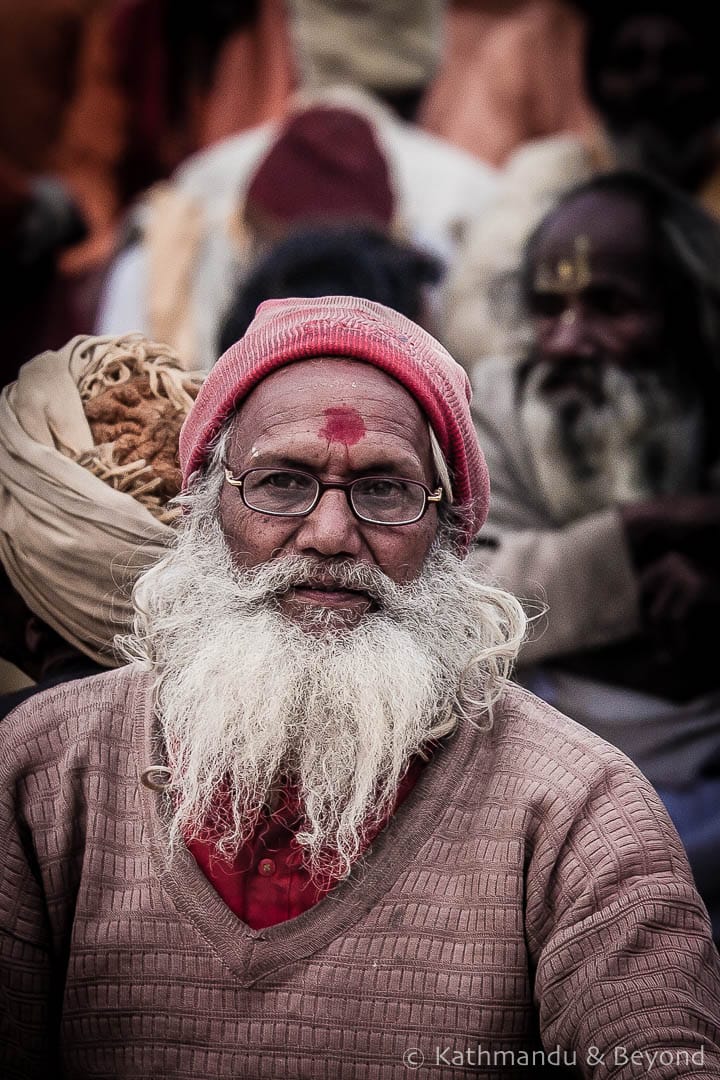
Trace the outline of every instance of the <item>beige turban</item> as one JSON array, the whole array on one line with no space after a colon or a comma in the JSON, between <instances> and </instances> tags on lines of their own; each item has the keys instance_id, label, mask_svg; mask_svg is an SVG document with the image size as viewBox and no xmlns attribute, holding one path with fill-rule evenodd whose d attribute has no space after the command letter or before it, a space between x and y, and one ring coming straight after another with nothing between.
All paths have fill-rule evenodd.
<instances>
[{"instance_id":1,"label":"beige turban","mask_svg":"<svg viewBox=\"0 0 720 1080\"><path fill-rule=\"evenodd\" d=\"M335 0L288 0L289 29L299 67L303 87L313 89L338 83L351 83L379 93L405 90L430 83L442 58L445 0L374 0L370 3L339 3Z\"/></svg>"},{"instance_id":2,"label":"beige turban","mask_svg":"<svg viewBox=\"0 0 720 1080\"><path fill-rule=\"evenodd\" d=\"M126 632L131 622L130 590L137 574L160 557L174 533L170 523L179 510L167 510L167 500L180 487L176 448L178 427L192 404L202 376L181 370L180 361L169 349L135 334L121 337L76 337L58 352L45 352L24 365L17 380L0 392L0 558L11 581L30 609L71 643L106 667L116 666L111 645L115 634Z\"/></svg>"}]
</instances>

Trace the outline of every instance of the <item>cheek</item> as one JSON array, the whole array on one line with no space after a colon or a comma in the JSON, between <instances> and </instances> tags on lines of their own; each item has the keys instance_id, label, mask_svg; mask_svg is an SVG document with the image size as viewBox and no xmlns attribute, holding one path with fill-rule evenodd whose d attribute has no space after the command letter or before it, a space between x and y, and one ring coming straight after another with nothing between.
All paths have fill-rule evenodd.
<instances>
[{"instance_id":1,"label":"cheek","mask_svg":"<svg viewBox=\"0 0 720 1080\"><path fill-rule=\"evenodd\" d=\"M220 498L219 514L220 524L226 541L234 556L238 556L247 550L247 534L245 509L238 498L234 498L235 493L228 493L227 487Z\"/></svg>"},{"instance_id":2,"label":"cheek","mask_svg":"<svg viewBox=\"0 0 720 1080\"><path fill-rule=\"evenodd\" d=\"M608 338L617 352L630 358L634 356L645 356L650 353L655 353L662 343L663 337L663 328L662 321L636 315L629 315L625 319L619 320L608 329Z\"/></svg>"},{"instance_id":3,"label":"cheek","mask_svg":"<svg viewBox=\"0 0 720 1080\"><path fill-rule=\"evenodd\" d=\"M240 500L232 497L235 492L223 492L220 502L220 523L227 543L238 565L253 566L270 559L276 551L284 545L292 529L292 523L286 519L267 517L252 511L245 507Z\"/></svg>"},{"instance_id":4,"label":"cheek","mask_svg":"<svg viewBox=\"0 0 720 1080\"><path fill-rule=\"evenodd\" d=\"M435 511L428 513L417 525L395 530L387 529L375 538L371 547L379 568L398 584L415 580L420 574L437 532L437 523Z\"/></svg>"}]
</instances>

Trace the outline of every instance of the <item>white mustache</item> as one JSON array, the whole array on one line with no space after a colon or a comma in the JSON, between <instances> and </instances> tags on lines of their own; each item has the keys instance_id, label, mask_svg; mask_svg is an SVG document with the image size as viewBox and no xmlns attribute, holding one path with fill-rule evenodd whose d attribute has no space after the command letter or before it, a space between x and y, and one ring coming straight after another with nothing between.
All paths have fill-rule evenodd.
<instances>
[{"instance_id":1,"label":"white mustache","mask_svg":"<svg viewBox=\"0 0 720 1080\"><path fill-rule=\"evenodd\" d=\"M265 602L283 595L292 589L301 587L346 590L365 593L383 606L392 605L397 598L398 588L382 571L370 565L347 560L319 560L306 556L285 555L256 568L244 569L242 573L242 588L244 603L251 605Z\"/></svg>"},{"instance_id":2,"label":"white mustache","mask_svg":"<svg viewBox=\"0 0 720 1080\"><path fill-rule=\"evenodd\" d=\"M346 559L340 560L320 560L307 556L285 555L254 568L245 568L235 577L239 585L237 596L240 609L250 614L262 607L277 606L274 602L294 588L312 588L344 590L366 594L383 614L394 619L412 616L425 601L421 598L422 586L414 583L397 584L378 568L369 564Z\"/></svg>"}]
</instances>

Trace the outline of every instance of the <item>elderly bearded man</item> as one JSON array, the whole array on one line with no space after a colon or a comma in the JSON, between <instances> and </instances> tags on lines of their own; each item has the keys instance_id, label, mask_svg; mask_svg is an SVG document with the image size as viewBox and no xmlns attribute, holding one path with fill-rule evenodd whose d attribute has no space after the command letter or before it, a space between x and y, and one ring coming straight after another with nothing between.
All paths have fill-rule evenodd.
<instances>
[{"instance_id":1,"label":"elderly bearded man","mask_svg":"<svg viewBox=\"0 0 720 1080\"><path fill-rule=\"evenodd\" d=\"M506 680L524 628L518 601L473 577L462 557L487 514L488 476L472 425L466 376L436 342L406 318L369 301L338 297L266 302L246 334L212 369L180 435L186 514L177 547L136 586L137 634L127 645L139 663L38 696L4 726L2 937L5 1077L205 1077L402 1077L424 1057L431 1076L539 1076L544 1060L574 1063L581 1076L630 1078L654 1062L659 1077L717 1077L720 1066L720 973L703 906L694 888L681 845L649 785L619 752Z\"/></svg>"},{"instance_id":2,"label":"elderly bearded man","mask_svg":"<svg viewBox=\"0 0 720 1080\"><path fill-rule=\"evenodd\" d=\"M537 339L522 362L497 357L480 363L473 373L475 424L493 480L493 503L479 543L486 543L486 563L498 581L520 597L545 597L548 623L522 646L515 674L526 687L627 753L661 794L684 842L699 889L710 912L716 942L720 944L720 879L716 869L720 842L720 675L717 662L716 632L720 593L720 231L699 206L651 176L617 171L572 189L542 221L527 248L524 272L526 301Z\"/></svg>"}]
</instances>

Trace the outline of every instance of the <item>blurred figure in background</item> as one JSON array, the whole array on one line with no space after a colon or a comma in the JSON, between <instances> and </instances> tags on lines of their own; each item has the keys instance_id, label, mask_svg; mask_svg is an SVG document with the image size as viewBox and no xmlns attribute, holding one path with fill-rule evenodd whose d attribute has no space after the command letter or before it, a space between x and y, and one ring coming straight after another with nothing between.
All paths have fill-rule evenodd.
<instances>
[{"instance_id":1,"label":"blurred figure in background","mask_svg":"<svg viewBox=\"0 0 720 1080\"><path fill-rule=\"evenodd\" d=\"M720 217L720 79L713 39L711 15L707 6L694 0L632 0L628 3L614 0L591 15L585 66L587 92L601 120L590 148L599 162L650 171L699 199L712 216Z\"/></svg>"},{"instance_id":2,"label":"blurred figure in background","mask_svg":"<svg viewBox=\"0 0 720 1080\"><path fill-rule=\"evenodd\" d=\"M267 299L332 295L348 295L376 301L395 310L426 327L431 318L431 289L438 281L441 269L439 263L429 255L392 239L384 231L371 227L340 226L323 228L313 227L293 231L260 259L236 295L224 319L218 346L219 355L243 336L259 305Z\"/></svg>"},{"instance_id":3,"label":"blurred figure in background","mask_svg":"<svg viewBox=\"0 0 720 1080\"><path fill-rule=\"evenodd\" d=\"M368 122L348 110L313 108L295 114L270 142L252 132L237 137L237 150L227 162L227 146L221 146L186 166L174 183L153 191L144 208L143 239L121 255L111 273L100 310L98 329L112 333L137 327L170 342L191 366L210 367L217 356L217 342L222 318L235 290L259 255L293 227L304 222L350 221L369 222L387 229L395 216L395 198L388 164Z\"/></svg>"},{"instance_id":4,"label":"blurred figure in background","mask_svg":"<svg viewBox=\"0 0 720 1080\"><path fill-rule=\"evenodd\" d=\"M291 87L291 65L280 0L254 0L238 4L228 0L209 0L201 6L180 0L106 0L89 21L78 63L77 88L70 104L59 149L60 164L85 208L93 229L89 241L64 261L74 272L110 255L122 214L152 183L168 177L188 156L224 136L279 114Z\"/></svg>"},{"instance_id":5,"label":"blurred figure in background","mask_svg":"<svg viewBox=\"0 0 720 1080\"><path fill-rule=\"evenodd\" d=\"M0 156L0 277L3 283L0 305L4 336L0 374L0 387L15 379L21 365L56 332L62 332L65 324L59 275L61 255L87 235L87 224L77 203L61 180L50 174L28 174Z\"/></svg>"},{"instance_id":6,"label":"blurred figure in background","mask_svg":"<svg viewBox=\"0 0 720 1080\"><path fill-rule=\"evenodd\" d=\"M37 684L17 694L0 696L0 716L28 695L48 685L100 671L119 663L112 649L114 634L126 632L130 618L129 592L136 575L164 553L179 511L166 505L181 488L176 446L180 427L201 383L182 369L171 350L136 335L122 338L77 337L57 352L45 352L22 367L17 382L3 388L0 400L0 654Z\"/></svg>"},{"instance_id":7,"label":"blurred figure in background","mask_svg":"<svg viewBox=\"0 0 720 1080\"><path fill-rule=\"evenodd\" d=\"M293 227L314 224L371 224L421 248L446 263L451 260L463 219L488 197L493 181L489 168L393 116L385 106L356 87L339 86L321 92L321 101L301 96L283 126L265 125L231 138L188 162L164 188L153 191L138 211L137 220L142 239L119 256L111 272L98 316L97 331L111 333L140 330L170 343L191 367L210 368L216 356L221 319L236 289L258 256Z\"/></svg>"},{"instance_id":8,"label":"blurred figure in background","mask_svg":"<svg viewBox=\"0 0 720 1080\"><path fill-rule=\"evenodd\" d=\"M381 0L360 4L339 4L329 0L288 0L289 26L302 85L315 90L340 82L369 90L404 119L416 121L426 130L495 167L503 164L510 153L525 141L563 131L587 133L595 120L582 83L583 14L568 0L410 0Z\"/></svg>"},{"instance_id":9,"label":"blurred figure in background","mask_svg":"<svg viewBox=\"0 0 720 1080\"><path fill-rule=\"evenodd\" d=\"M27 183L18 183L16 138L52 154L54 187L43 192L41 211L52 224L42 234L54 244L49 287L46 266L31 277L15 257L17 244L11 237L2 263L15 286L4 307L12 338L4 352L5 382L13 378L19 364L40 350L89 329L138 330L166 339L150 321L137 318L112 324L96 316L107 264L128 235L121 223L126 210L152 184L171 175L187 157L232 136L284 118L304 98L359 110L373 123L395 172L410 238L427 246L452 266L460 236L493 187L474 142L463 142L462 127L437 125L422 105L427 98L447 100L448 86L440 68L446 58L465 81L460 95L452 90L453 111L466 117L473 100L470 68L477 57L456 50L469 39L466 0L397 0L340 6L323 0L258 0L243 4L212 0L200 7L185 0L34 0L22 6L10 0L0 13L5 100L24 104L5 110L3 124L14 129L10 141L0 138L0 211L28 200ZM507 126L505 112L522 112L542 98L569 108L577 28L561 0L483 0L479 5L497 35L483 28L482 37L503 40L495 65L474 64L502 89L495 96L482 92L491 123L473 117L476 129L497 133ZM546 119L511 132L511 142L566 126L549 105L540 109ZM145 294L142 266L132 265L124 285L138 303ZM543 53L543 95L523 83L537 53Z\"/></svg>"},{"instance_id":10,"label":"blurred figure in background","mask_svg":"<svg viewBox=\"0 0 720 1080\"><path fill-rule=\"evenodd\" d=\"M188 0L115 0L108 31L115 78L124 103L124 150L117 167L118 192L122 205L127 205L156 181L165 178L203 144L205 115L221 53L230 36L255 25L259 14L259 0L237 3L232 0L206 0L200 5Z\"/></svg>"},{"instance_id":11,"label":"blurred figure in background","mask_svg":"<svg viewBox=\"0 0 720 1080\"><path fill-rule=\"evenodd\" d=\"M61 135L68 108L76 89L78 62L89 21L101 5L101 0L27 0L23 3L7 1L0 6L0 237L0 273L3 283L0 305L4 335L0 380L3 385L15 378L19 366L47 343L44 334L63 319L56 299L58 263L63 252L87 236L87 220L80 203L61 171L59 159Z\"/></svg>"},{"instance_id":12,"label":"blurred figure in background","mask_svg":"<svg viewBox=\"0 0 720 1080\"><path fill-rule=\"evenodd\" d=\"M420 121L425 128L497 167L502 167L513 152L528 141L563 132L583 135L591 131L596 120L583 84L582 63L585 14L570 0L456 0L448 5L443 61L421 107Z\"/></svg>"},{"instance_id":13,"label":"blurred figure in background","mask_svg":"<svg viewBox=\"0 0 720 1080\"><path fill-rule=\"evenodd\" d=\"M209 0L200 6L180 0L32 0L28 4L10 0L0 10L0 91L4 103L0 117L0 270L6 283L2 301L6 338L1 376L3 384L14 379L20 364L37 352L92 328L106 264L115 246L120 218L127 206L154 181L168 176L189 154L216 138L278 113L290 90L289 44L283 49L284 16L277 0L238 4L224 0ZM228 68L236 69L232 93L228 91ZM272 51L265 46L269 35L275 40Z\"/></svg>"},{"instance_id":14,"label":"blurred figure in background","mask_svg":"<svg viewBox=\"0 0 720 1080\"><path fill-rule=\"evenodd\" d=\"M714 864L706 858L720 840L720 687L715 644L720 597L720 424L720 231L700 208L659 181L638 174L622 173L598 178L573 190L545 217L529 242L523 274L525 300L535 329L535 343L523 361L490 358L473 369L475 420L493 478L493 497L484 546L477 553L503 585L522 597L548 602L547 618L520 653L519 679L538 694L624 751L669 800L720 938L720 892ZM698 805L708 804L708 784L714 793L714 816L697 832Z\"/></svg>"},{"instance_id":15,"label":"blurred figure in background","mask_svg":"<svg viewBox=\"0 0 720 1080\"><path fill-rule=\"evenodd\" d=\"M416 121L420 104L440 65L445 45L444 27L447 4L444 0L389 0L358 4L337 3L332 0L288 0L289 26L298 66L301 86L312 92L340 84L361 88L382 101L405 121Z\"/></svg>"},{"instance_id":16,"label":"blurred figure in background","mask_svg":"<svg viewBox=\"0 0 720 1080\"><path fill-rule=\"evenodd\" d=\"M582 137L565 134L531 142L514 152L503 171L496 198L482 209L471 226L448 284L448 320L444 334L451 348L468 365L484 357L509 353L521 355L532 339L532 329L524 313L519 293L519 269L524 242L535 225L565 191L584 179L619 167L639 169L656 174L699 200L712 215L720 218L720 88L708 10L692 0L682 5L674 0L630 0L626 3L613 2L588 10L584 71L588 95L598 114L596 126Z\"/></svg>"}]
</instances>

